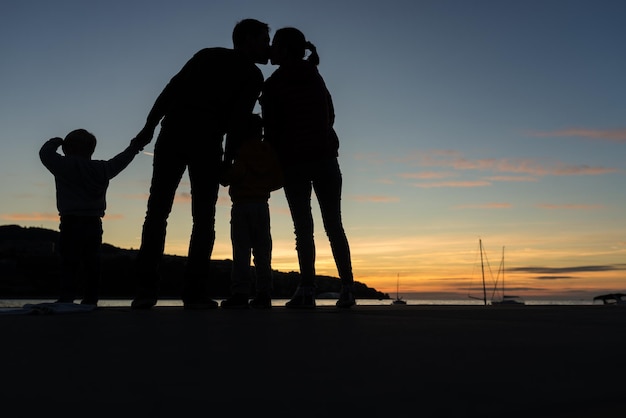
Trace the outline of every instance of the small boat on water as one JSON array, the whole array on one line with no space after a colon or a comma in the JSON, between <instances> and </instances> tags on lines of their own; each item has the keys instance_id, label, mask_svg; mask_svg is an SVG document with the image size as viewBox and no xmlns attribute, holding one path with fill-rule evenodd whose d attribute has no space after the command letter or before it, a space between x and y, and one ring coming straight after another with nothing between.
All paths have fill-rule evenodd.
<instances>
[{"instance_id":1,"label":"small boat on water","mask_svg":"<svg viewBox=\"0 0 626 418\"><path fill-rule=\"evenodd\" d=\"M504 248L503 246L501 260L497 278L492 293L490 303L492 305L526 305L522 298L517 296L507 295L504 292ZM487 287L485 275L485 270L486 252L483 246L481 238L479 240L479 249L482 285L482 290L483 294L482 298L480 298L467 294L472 299L482 299L485 307L489 304L487 294ZM496 293L500 293L501 296L497 296ZM490 266L489 271L491 275ZM499 279L501 275L501 282ZM498 285L499 280L501 284Z\"/></svg>"},{"instance_id":2,"label":"small boat on water","mask_svg":"<svg viewBox=\"0 0 626 418\"><path fill-rule=\"evenodd\" d=\"M391 303L394 305L405 305L407 304L406 301L402 300L399 295L399 275L398 273L397 280L397 286L396 299Z\"/></svg>"},{"instance_id":3,"label":"small boat on water","mask_svg":"<svg viewBox=\"0 0 626 418\"><path fill-rule=\"evenodd\" d=\"M602 304L607 305L622 305L626 306L626 294L622 293L613 293L607 294L597 296L593 298L593 302L602 301Z\"/></svg>"},{"instance_id":4,"label":"small boat on water","mask_svg":"<svg viewBox=\"0 0 626 418\"><path fill-rule=\"evenodd\" d=\"M502 255L500 267L498 277L501 273L501 297L497 299L492 298L491 303L493 305L525 305L525 303L520 296L507 295L505 294L504 277L505 268L504 267L504 246L502 249ZM497 282L494 291L494 295L498 289L497 290Z\"/></svg>"}]
</instances>

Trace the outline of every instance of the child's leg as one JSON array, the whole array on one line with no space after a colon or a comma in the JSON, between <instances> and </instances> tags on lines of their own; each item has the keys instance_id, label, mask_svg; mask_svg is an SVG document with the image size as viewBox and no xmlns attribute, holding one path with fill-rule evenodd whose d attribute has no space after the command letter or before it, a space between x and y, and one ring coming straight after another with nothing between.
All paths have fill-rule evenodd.
<instances>
[{"instance_id":1,"label":"child's leg","mask_svg":"<svg viewBox=\"0 0 626 418\"><path fill-rule=\"evenodd\" d=\"M84 293L82 303L87 304L98 304L101 279L101 256L102 232L102 223L100 218L90 218L85 220L84 233L83 259L84 271Z\"/></svg>"},{"instance_id":2,"label":"child's leg","mask_svg":"<svg viewBox=\"0 0 626 418\"><path fill-rule=\"evenodd\" d=\"M270 295L272 288L272 273L271 264L272 242L270 227L270 217L268 204L258 204L254 212L254 222L250 223L253 225L253 244L252 242L255 269L256 273L256 294Z\"/></svg>"},{"instance_id":3,"label":"child's leg","mask_svg":"<svg viewBox=\"0 0 626 418\"><path fill-rule=\"evenodd\" d=\"M59 251L61 262L59 288L59 298L57 302L72 303L76 297L76 284L80 266L80 256L81 248L79 236L80 228L76 221L76 217L72 216L62 216L60 224L59 247Z\"/></svg>"},{"instance_id":4,"label":"child's leg","mask_svg":"<svg viewBox=\"0 0 626 418\"><path fill-rule=\"evenodd\" d=\"M231 290L232 294L241 294L249 295L250 291L250 253L251 243L249 230L250 224L248 214L248 206L244 204L233 204L231 211L231 236L233 256L233 263L231 275Z\"/></svg>"}]
</instances>

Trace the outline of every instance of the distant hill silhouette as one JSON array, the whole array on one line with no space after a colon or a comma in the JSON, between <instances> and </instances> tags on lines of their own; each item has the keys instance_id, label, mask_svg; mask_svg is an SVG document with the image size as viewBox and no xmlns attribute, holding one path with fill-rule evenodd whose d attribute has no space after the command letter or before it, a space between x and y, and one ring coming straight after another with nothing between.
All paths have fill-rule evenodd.
<instances>
[{"instance_id":1,"label":"distant hill silhouette","mask_svg":"<svg viewBox=\"0 0 626 418\"><path fill-rule=\"evenodd\" d=\"M59 275L58 255L56 248L59 232L43 228L12 225L2 225L0 229L0 298L55 298L57 294ZM134 290L133 267L137 251L119 248L108 244L103 244L102 252L103 258L102 298L132 298ZM180 298L182 279L186 257L170 255L165 255L161 264L160 296L164 298ZM210 291L214 298L227 297L230 293L230 282L231 260L211 260L212 279ZM299 272L274 272L274 290L273 294L275 298L289 298L293 293L299 281ZM339 292L341 286L339 278L326 276L317 276L318 294ZM388 299L389 295L378 291L360 282L355 282L355 294L357 298L368 299Z\"/></svg>"}]
</instances>

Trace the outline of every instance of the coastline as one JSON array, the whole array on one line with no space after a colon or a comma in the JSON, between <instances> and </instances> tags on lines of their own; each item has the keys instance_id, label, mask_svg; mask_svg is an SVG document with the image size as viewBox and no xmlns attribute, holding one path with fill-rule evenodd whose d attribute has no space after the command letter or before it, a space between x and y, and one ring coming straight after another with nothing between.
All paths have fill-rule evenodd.
<instances>
[{"instance_id":1,"label":"coastline","mask_svg":"<svg viewBox=\"0 0 626 418\"><path fill-rule=\"evenodd\" d=\"M406 301L408 306L484 306L482 301L467 299L412 299L408 298L402 300ZM531 299L525 301L525 306L580 306L599 305L601 304L592 300L570 299ZM0 309L5 308L17 308L21 307L25 304L34 304L39 303L54 302L55 298L0 298ZM129 307L133 299L121 298L108 298L100 301L98 306L105 308ZM357 299L357 304L361 306L391 306L394 299L391 298L387 299ZM157 307L183 307L182 300L175 298L161 298L158 302ZM337 299L329 298L316 299L317 306L334 306ZM277 298L272 301L273 307L283 307L288 300L283 298ZM222 298L217 298L213 300L220 302Z\"/></svg>"}]
</instances>

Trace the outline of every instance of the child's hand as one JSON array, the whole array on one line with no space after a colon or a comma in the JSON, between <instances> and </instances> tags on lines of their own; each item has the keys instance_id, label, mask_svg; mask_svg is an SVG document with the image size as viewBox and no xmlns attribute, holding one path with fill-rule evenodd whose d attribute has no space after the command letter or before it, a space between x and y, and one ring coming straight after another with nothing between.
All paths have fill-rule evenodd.
<instances>
[{"instance_id":1,"label":"child's hand","mask_svg":"<svg viewBox=\"0 0 626 418\"><path fill-rule=\"evenodd\" d=\"M147 126L145 126L137 135L131 142L132 145L137 146L141 151L149 143L150 143L153 137L154 133L154 128Z\"/></svg>"},{"instance_id":2,"label":"child's hand","mask_svg":"<svg viewBox=\"0 0 626 418\"><path fill-rule=\"evenodd\" d=\"M47 142L57 147L62 146L63 142L63 139L59 137L56 137L49 139Z\"/></svg>"},{"instance_id":3,"label":"child's hand","mask_svg":"<svg viewBox=\"0 0 626 418\"><path fill-rule=\"evenodd\" d=\"M130 146L136 149L137 152L144 150L145 144L140 141L140 138L136 137L130 141Z\"/></svg>"}]
</instances>

